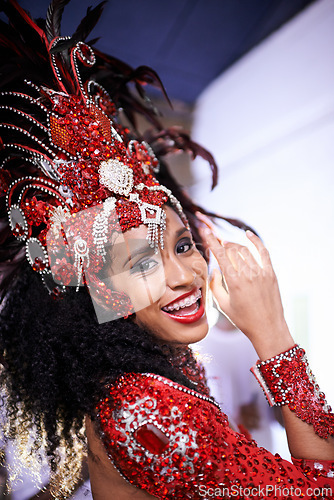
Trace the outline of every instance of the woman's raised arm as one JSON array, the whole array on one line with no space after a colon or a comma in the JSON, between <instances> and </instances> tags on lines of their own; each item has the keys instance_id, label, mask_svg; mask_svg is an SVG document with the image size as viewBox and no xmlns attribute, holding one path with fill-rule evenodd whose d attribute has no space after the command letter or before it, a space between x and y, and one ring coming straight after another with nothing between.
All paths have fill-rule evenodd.
<instances>
[{"instance_id":1,"label":"woman's raised arm","mask_svg":"<svg viewBox=\"0 0 334 500\"><path fill-rule=\"evenodd\" d=\"M272 358L291 349L295 344L285 320L277 279L271 263L269 253L259 238L251 232L247 230L247 236L259 252L260 262L255 259L247 247L235 243L227 242L221 243L209 229L205 228L202 233L210 249L214 255L221 269L221 273L216 268L211 283L211 288L218 305L224 314L249 338L257 352L261 361ZM332 437L322 438L317 435L313 426L300 418L285 404L282 408L290 451L293 457L307 459L334 460L334 443ZM321 433L332 436L334 431L333 426ZM294 386L296 400L302 397L298 387ZM325 418L330 422L334 422L334 417L323 411ZM316 414L313 419L318 426L321 415ZM309 393L309 398L315 400L318 395ZM308 369L305 365L305 370L304 378L308 376ZM320 400L319 405L320 412L324 406ZM312 416L308 415L307 419L312 422ZM275 372L274 377L281 376ZM302 376L299 384L303 383Z\"/></svg>"}]
</instances>

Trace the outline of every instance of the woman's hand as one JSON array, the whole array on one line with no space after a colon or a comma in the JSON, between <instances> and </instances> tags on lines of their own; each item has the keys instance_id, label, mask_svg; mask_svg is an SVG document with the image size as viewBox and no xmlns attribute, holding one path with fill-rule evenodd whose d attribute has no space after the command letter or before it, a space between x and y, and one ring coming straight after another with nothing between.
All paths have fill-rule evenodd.
<instances>
[{"instance_id":1,"label":"woman's hand","mask_svg":"<svg viewBox=\"0 0 334 500\"><path fill-rule=\"evenodd\" d=\"M293 346L294 342L290 334L284 317L283 308L276 276L273 269L268 251L258 237L250 231L246 232L247 236L259 252L260 265L256 260L248 248L239 244L228 242L221 243L209 229L203 229L202 234L218 263L223 275L215 268L210 285L214 296L220 308L237 327L251 340L261 359L267 359Z\"/></svg>"}]
</instances>

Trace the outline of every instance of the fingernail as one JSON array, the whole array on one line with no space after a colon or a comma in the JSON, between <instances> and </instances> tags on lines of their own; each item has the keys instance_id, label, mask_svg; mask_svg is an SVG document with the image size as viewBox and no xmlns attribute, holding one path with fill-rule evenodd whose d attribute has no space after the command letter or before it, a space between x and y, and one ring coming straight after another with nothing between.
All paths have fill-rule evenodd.
<instances>
[{"instance_id":1,"label":"fingernail","mask_svg":"<svg viewBox=\"0 0 334 500\"><path fill-rule=\"evenodd\" d=\"M251 236L255 236L253 232L251 230L247 229L246 231L246 235Z\"/></svg>"}]
</instances>

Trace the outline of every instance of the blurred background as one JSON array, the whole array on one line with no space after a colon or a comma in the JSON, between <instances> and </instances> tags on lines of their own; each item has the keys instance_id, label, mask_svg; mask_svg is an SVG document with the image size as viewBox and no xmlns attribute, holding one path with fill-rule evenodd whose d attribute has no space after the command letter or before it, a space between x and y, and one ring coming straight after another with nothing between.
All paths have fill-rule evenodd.
<instances>
[{"instance_id":1,"label":"blurred background","mask_svg":"<svg viewBox=\"0 0 334 500\"><path fill-rule=\"evenodd\" d=\"M149 96L162 112L165 126L178 124L191 131L192 137L213 152L219 167L220 183L214 191L210 192L210 171L200 159L191 164L187 155L177 155L169 160L174 174L199 204L223 215L242 219L257 230L270 250L280 285L287 320L295 339L307 349L310 363L329 402L334 406L333 365L334 339L334 235L334 195L334 64L333 57L334 35L334 0L188 0L110 0L91 38L101 37L95 46L135 66L148 65L157 71L173 104L172 110L154 89L148 89ZM72 0L64 10L63 35L72 34L89 6L98 4L92 0ZM20 4L36 17L45 16L48 0L22 0ZM244 241L239 232L223 226L224 237Z\"/></svg>"}]
</instances>

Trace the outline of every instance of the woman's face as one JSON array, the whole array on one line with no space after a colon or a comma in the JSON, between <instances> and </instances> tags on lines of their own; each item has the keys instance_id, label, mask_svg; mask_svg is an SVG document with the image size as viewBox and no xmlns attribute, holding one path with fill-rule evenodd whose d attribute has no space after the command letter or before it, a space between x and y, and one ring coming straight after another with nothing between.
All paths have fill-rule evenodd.
<instances>
[{"instance_id":1,"label":"woman's face","mask_svg":"<svg viewBox=\"0 0 334 500\"><path fill-rule=\"evenodd\" d=\"M134 321L141 326L152 331L162 339L175 343L187 344L196 342L204 338L208 330L208 324L205 311L207 276L207 265L204 259L194 245L191 234L174 210L168 206L164 208L167 216L167 227L164 233L164 248L157 253L149 246L146 239L147 227L142 225L116 237L113 246L110 273L113 289L127 294L130 298L136 312Z\"/></svg>"}]
</instances>

